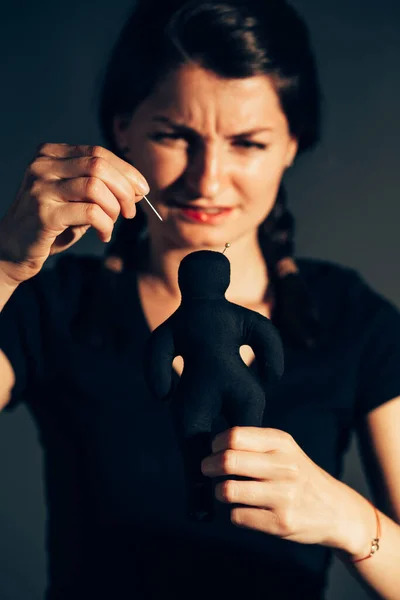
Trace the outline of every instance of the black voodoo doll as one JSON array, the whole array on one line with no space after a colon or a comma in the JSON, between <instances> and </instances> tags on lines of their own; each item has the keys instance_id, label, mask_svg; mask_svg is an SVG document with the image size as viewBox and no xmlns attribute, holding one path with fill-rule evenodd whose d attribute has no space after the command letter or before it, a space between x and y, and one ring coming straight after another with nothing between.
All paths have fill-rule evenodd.
<instances>
[{"instance_id":1,"label":"black voodoo doll","mask_svg":"<svg viewBox=\"0 0 400 600\"><path fill-rule=\"evenodd\" d=\"M256 312L228 301L224 295L230 283L230 262L223 253L212 251L196 251L186 256L181 262L178 273L178 281L182 298L179 308L151 334L145 354L145 371L149 387L157 398L172 400L178 436L184 457L188 513L191 518L197 520L211 520L213 513L212 481L201 473L201 461L211 453L211 430L214 419L222 412L230 426L261 426L265 407L268 383L279 380L283 372L283 350L280 336L270 320ZM255 355L259 376L254 375L239 355L241 345L250 345ZM178 383L174 386L172 363L176 356L183 356L184 368Z\"/></svg>"}]
</instances>

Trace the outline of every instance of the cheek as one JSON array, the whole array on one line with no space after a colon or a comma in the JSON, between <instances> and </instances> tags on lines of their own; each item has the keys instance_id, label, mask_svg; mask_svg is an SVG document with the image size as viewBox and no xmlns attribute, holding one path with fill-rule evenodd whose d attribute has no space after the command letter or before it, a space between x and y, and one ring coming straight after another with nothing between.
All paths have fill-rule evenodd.
<instances>
[{"instance_id":1,"label":"cheek","mask_svg":"<svg viewBox=\"0 0 400 600\"><path fill-rule=\"evenodd\" d=\"M280 180L285 168L285 148L283 144L277 144L272 146L266 151L257 152L246 161L245 168L246 173L249 178L253 178L267 186L274 186L277 180Z\"/></svg>"},{"instance_id":2,"label":"cheek","mask_svg":"<svg viewBox=\"0 0 400 600\"><path fill-rule=\"evenodd\" d=\"M151 146L145 146L140 153L136 152L132 154L132 163L145 177L149 184L153 197L159 191L161 191L173 185L182 175L186 168L186 154L171 149Z\"/></svg>"},{"instance_id":3,"label":"cheek","mask_svg":"<svg viewBox=\"0 0 400 600\"><path fill-rule=\"evenodd\" d=\"M252 212L265 215L265 213L270 211L274 203L281 181L284 171L284 166L279 156L274 156L267 153L261 157L257 157L253 160L247 162L246 167L237 172L234 180L236 187L240 194L245 200L248 207Z\"/></svg>"}]
</instances>

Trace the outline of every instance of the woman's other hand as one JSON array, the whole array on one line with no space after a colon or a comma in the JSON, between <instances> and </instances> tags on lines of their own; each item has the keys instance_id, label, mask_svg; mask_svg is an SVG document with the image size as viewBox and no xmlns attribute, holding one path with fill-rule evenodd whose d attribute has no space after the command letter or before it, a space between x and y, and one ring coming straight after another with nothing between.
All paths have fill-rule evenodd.
<instances>
[{"instance_id":1,"label":"woman's other hand","mask_svg":"<svg viewBox=\"0 0 400 600\"><path fill-rule=\"evenodd\" d=\"M18 284L32 277L38 273L49 256L64 251L78 241L92 225L101 241L110 241L114 225L120 213L126 218L133 218L136 213L136 203L150 190L146 180L133 166L101 146L93 146L45 143L39 147L33 161L29 164L16 198L0 222L0 266L8 280Z\"/></svg>"},{"instance_id":2,"label":"woman's other hand","mask_svg":"<svg viewBox=\"0 0 400 600\"><path fill-rule=\"evenodd\" d=\"M217 435L213 441L212 448L213 454L202 461L202 473L210 477L233 475L246 477L250 480L237 481L228 479L215 485L215 494L218 501L239 505L231 508L231 520L235 525L257 530L289 540L306 544L320 544L356 555L367 551L374 526L374 516L369 503L355 491L323 470L306 455L290 434L276 429L252 427L234 427Z\"/></svg>"}]
</instances>

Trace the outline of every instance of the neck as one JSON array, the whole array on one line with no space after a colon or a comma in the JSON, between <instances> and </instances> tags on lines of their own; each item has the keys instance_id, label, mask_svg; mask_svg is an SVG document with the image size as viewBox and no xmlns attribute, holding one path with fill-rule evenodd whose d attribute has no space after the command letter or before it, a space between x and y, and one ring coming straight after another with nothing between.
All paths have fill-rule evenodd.
<instances>
[{"instance_id":1,"label":"neck","mask_svg":"<svg viewBox=\"0 0 400 600\"><path fill-rule=\"evenodd\" d=\"M225 253L231 264L231 283L225 295L228 300L246 306L256 305L265 302L269 279L267 266L259 245L256 231L251 237L242 238L232 243ZM222 252L224 247L213 248L207 247L193 249L168 247L164 240L150 234L149 241L148 267L145 274L147 280L157 290L177 300L181 297L177 279L178 269L181 261L188 254L196 250L213 250Z\"/></svg>"}]
</instances>

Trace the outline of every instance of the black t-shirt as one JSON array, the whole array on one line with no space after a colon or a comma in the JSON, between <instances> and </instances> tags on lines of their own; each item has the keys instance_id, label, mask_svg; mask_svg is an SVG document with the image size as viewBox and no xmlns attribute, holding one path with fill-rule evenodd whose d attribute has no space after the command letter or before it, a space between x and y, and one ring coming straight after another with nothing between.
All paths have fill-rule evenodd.
<instances>
[{"instance_id":1,"label":"black t-shirt","mask_svg":"<svg viewBox=\"0 0 400 600\"><path fill-rule=\"evenodd\" d=\"M143 374L143 347L150 333L137 293L137 277L134 269L118 276L123 308L112 317L129 332L129 343L122 355L88 346L71 335L71 323L82 308L91 306L94 294L101 293L98 284L100 259L68 255L59 258L54 268L46 270L19 287L0 316L0 344L16 372L16 384L8 410L20 402L26 403L36 423L44 453L45 487L48 511L47 544L49 563L48 599L81 598L199 598L269 598L322 598L331 552L322 546L299 544L234 526L229 519L230 505L215 501L217 514L213 523L190 523L186 518L182 457L175 436L169 405L155 400L148 391ZM323 335L320 346L313 350L305 350L284 337L285 367L283 378L268 394L264 425L289 432L309 457L329 473L339 479L352 430L369 411L400 394L400 315L396 308L367 284L354 270L327 262L304 258L296 261L320 311ZM228 428L222 416L215 422L214 433Z\"/></svg>"}]
</instances>

